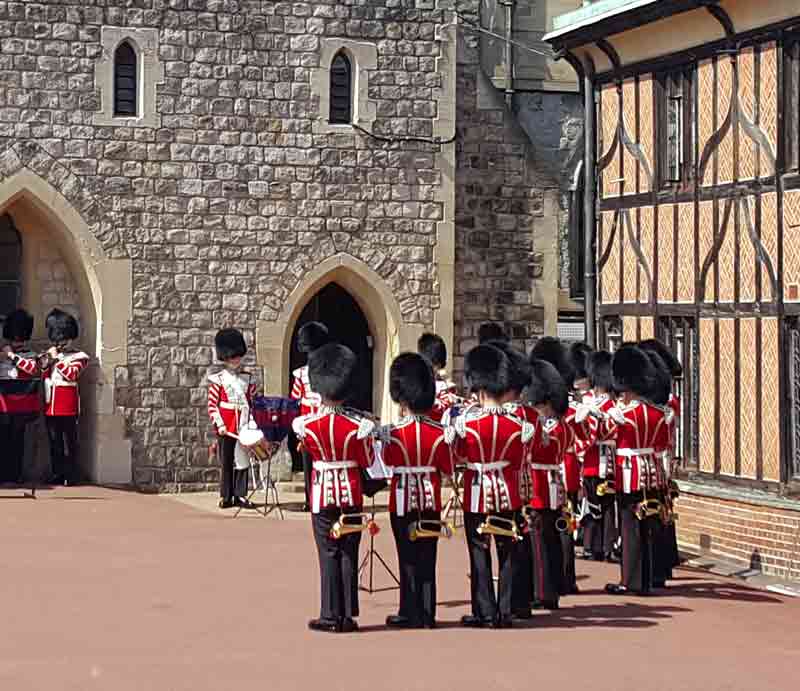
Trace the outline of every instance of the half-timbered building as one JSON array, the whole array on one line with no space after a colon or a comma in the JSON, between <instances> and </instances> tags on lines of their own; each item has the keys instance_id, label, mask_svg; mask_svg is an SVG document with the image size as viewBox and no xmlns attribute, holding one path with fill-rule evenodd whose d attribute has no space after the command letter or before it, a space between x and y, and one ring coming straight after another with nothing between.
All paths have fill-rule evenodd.
<instances>
[{"instance_id":1,"label":"half-timbered building","mask_svg":"<svg viewBox=\"0 0 800 691\"><path fill-rule=\"evenodd\" d=\"M800 5L794 0L602 0L558 18L547 40L581 74L585 91L587 132L585 228L594 230L593 270L587 270L587 299L596 295L596 334L599 344L613 349L618 342L657 336L669 344L685 365L681 393L683 407L676 451L683 461L680 537L683 546L735 560L744 567L800 578L800 501L791 498L800 486Z\"/></svg>"}]
</instances>

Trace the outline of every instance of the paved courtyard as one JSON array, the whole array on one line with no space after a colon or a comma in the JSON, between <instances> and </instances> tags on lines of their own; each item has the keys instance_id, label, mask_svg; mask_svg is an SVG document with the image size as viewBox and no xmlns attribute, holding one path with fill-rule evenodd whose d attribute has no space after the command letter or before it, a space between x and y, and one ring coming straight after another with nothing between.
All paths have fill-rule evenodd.
<instances>
[{"instance_id":1,"label":"paved courtyard","mask_svg":"<svg viewBox=\"0 0 800 691\"><path fill-rule=\"evenodd\" d=\"M0 690L105 690L349 689L360 690L579 688L649 691L664 689L796 689L800 659L800 601L748 588L736 582L685 568L666 596L620 600L604 595L601 587L617 573L611 565L579 563L581 595L565 599L559 612L538 614L529 625L509 631L473 631L454 626L468 606L467 559L462 537L442 545L439 574L439 631L386 631L383 618L395 610L395 591L362 596L361 634L335 636L309 633L305 624L317 611L317 564L308 520L231 519L169 497L83 487L43 491L38 500L0 499L0 610L4 623L0 644ZM377 546L395 564L387 520ZM389 584L388 576L377 570L378 585Z\"/></svg>"}]
</instances>

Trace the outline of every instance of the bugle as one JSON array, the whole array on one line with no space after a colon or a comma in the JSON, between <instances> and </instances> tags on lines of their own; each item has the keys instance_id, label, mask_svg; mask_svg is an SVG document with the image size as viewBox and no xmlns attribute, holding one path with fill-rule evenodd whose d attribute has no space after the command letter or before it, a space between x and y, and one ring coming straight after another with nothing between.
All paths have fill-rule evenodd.
<instances>
[{"instance_id":1,"label":"bugle","mask_svg":"<svg viewBox=\"0 0 800 691\"><path fill-rule=\"evenodd\" d=\"M485 535L495 535L509 537L516 541L521 541L523 536L515 520L494 515L488 515L483 523L480 524L477 529L478 534Z\"/></svg>"},{"instance_id":2,"label":"bugle","mask_svg":"<svg viewBox=\"0 0 800 691\"><path fill-rule=\"evenodd\" d=\"M452 538L455 532L452 522L428 519L429 520L420 520L413 523L409 526L409 540L413 542L419 539L437 539L441 538L448 539Z\"/></svg>"},{"instance_id":3,"label":"bugle","mask_svg":"<svg viewBox=\"0 0 800 691\"><path fill-rule=\"evenodd\" d=\"M557 517L555 526L557 530L562 533L573 532L577 529L577 523L572 502L568 500L562 510L561 516Z\"/></svg>"},{"instance_id":4,"label":"bugle","mask_svg":"<svg viewBox=\"0 0 800 691\"><path fill-rule=\"evenodd\" d=\"M634 511L637 519L644 520L650 517L658 516L662 516L662 503L656 498L648 498L645 491L642 501L636 504Z\"/></svg>"},{"instance_id":5,"label":"bugle","mask_svg":"<svg viewBox=\"0 0 800 691\"><path fill-rule=\"evenodd\" d=\"M330 537L334 539L339 539L346 535L367 530L372 535L376 535L379 531L379 527L372 517L368 514L364 513L353 513L349 514L342 514L334 524L330 531Z\"/></svg>"},{"instance_id":6,"label":"bugle","mask_svg":"<svg viewBox=\"0 0 800 691\"><path fill-rule=\"evenodd\" d=\"M608 495L616 494L615 483L613 479L609 479L599 484L595 493L600 497Z\"/></svg>"}]
</instances>

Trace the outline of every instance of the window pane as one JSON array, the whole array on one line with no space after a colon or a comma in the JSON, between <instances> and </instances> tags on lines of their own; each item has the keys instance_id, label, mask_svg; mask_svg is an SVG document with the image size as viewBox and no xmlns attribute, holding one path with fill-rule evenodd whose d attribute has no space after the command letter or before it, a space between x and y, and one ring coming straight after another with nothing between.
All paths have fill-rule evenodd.
<instances>
[{"instance_id":1,"label":"window pane","mask_svg":"<svg viewBox=\"0 0 800 691\"><path fill-rule=\"evenodd\" d=\"M122 43L117 50L115 56L114 99L114 111L115 115L135 116L137 112L136 106L137 98L137 70L136 55L132 47L127 43Z\"/></svg>"},{"instance_id":2,"label":"window pane","mask_svg":"<svg viewBox=\"0 0 800 691\"><path fill-rule=\"evenodd\" d=\"M671 96L667 102L667 176L670 181L679 181L681 177L683 142L683 96Z\"/></svg>"},{"instance_id":3,"label":"window pane","mask_svg":"<svg viewBox=\"0 0 800 691\"><path fill-rule=\"evenodd\" d=\"M330 106L329 121L333 123L349 123L351 119L352 75L350 62L344 54L340 53L333 58L330 71Z\"/></svg>"}]
</instances>

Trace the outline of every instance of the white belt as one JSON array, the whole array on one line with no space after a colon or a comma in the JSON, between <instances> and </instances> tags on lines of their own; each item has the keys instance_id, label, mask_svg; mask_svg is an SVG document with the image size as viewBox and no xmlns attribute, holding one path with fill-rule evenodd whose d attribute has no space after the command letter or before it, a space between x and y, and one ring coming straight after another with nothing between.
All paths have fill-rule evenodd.
<instances>
[{"instance_id":1,"label":"white belt","mask_svg":"<svg viewBox=\"0 0 800 691\"><path fill-rule=\"evenodd\" d=\"M219 402L218 405L219 408L230 410L244 410L250 407L247 403L239 403L223 402Z\"/></svg>"},{"instance_id":2,"label":"white belt","mask_svg":"<svg viewBox=\"0 0 800 691\"><path fill-rule=\"evenodd\" d=\"M333 470L338 470L358 467L358 463L354 461L338 461L334 462L328 461L313 461L313 469L321 472Z\"/></svg>"},{"instance_id":3,"label":"white belt","mask_svg":"<svg viewBox=\"0 0 800 691\"><path fill-rule=\"evenodd\" d=\"M614 447L617 443L613 441L597 441L596 444L599 447Z\"/></svg>"},{"instance_id":4,"label":"white belt","mask_svg":"<svg viewBox=\"0 0 800 691\"><path fill-rule=\"evenodd\" d=\"M401 466L392 468L392 474L405 475L422 475L432 473L437 471L436 467L428 466Z\"/></svg>"},{"instance_id":5,"label":"white belt","mask_svg":"<svg viewBox=\"0 0 800 691\"><path fill-rule=\"evenodd\" d=\"M50 386L54 388L58 387L71 388L77 388L78 386L77 382L58 382L50 380Z\"/></svg>"},{"instance_id":6,"label":"white belt","mask_svg":"<svg viewBox=\"0 0 800 691\"><path fill-rule=\"evenodd\" d=\"M467 468L476 472L483 473L491 471L500 470L510 465L509 461L495 461L497 462L483 463L476 463L468 462L466 465Z\"/></svg>"},{"instance_id":7,"label":"white belt","mask_svg":"<svg viewBox=\"0 0 800 691\"><path fill-rule=\"evenodd\" d=\"M547 464L533 463L527 466L533 470L548 471L556 471L560 470L560 464Z\"/></svg>"},{"instance_id":8,"label":"white belt","mask_svg":"<svg viewBox=\"0 0 800 691\"><path fill-rule=\"evenodd\" d=\"M617 449L616 454L620 456L628 458L645 456L654 454L654 448L640 448L638 449L624 448L621 449Z\"/></svg>"}]
</instances>

